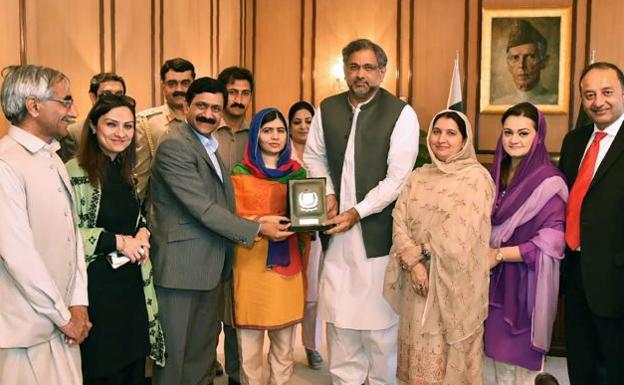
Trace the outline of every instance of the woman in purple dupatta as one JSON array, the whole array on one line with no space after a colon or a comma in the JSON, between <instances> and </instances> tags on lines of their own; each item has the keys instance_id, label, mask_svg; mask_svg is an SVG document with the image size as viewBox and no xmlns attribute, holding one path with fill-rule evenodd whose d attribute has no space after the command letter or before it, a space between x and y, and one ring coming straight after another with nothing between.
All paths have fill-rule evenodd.
<instances>
[{"instance_id":1,"label":"woman in purple dupatta","mask_svg":"<svg viewBox=\"0 0 624 385\"><path fill-rule=\"evenodd\" d=\"M503 128L498 143L491 172L496 186L496 197L493 210L490 258L491 274L489 297L489 315L485 322L485 354L494 360L496 384L533 384L533 379L542 368L545 353L549 350L552 328L556 314L559 283L559 265L564 253L564 230L565 206L568 192L563 176L551 162L545 145L546 123L543 114L531 103L520 103L507 110L502 117Z\"/></svg>"}]
</instances>

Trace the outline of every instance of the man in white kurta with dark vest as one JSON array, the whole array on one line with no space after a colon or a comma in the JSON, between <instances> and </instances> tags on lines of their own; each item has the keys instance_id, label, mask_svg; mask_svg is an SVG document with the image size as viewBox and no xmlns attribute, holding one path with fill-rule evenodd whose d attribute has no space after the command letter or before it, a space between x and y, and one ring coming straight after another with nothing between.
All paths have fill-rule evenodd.
<instances>
[{"instance_id":1,"label":"man in white kurta with dark vest","mask_svg":"<svg viewBox=\"0 0 624 385\"><path fill-rule=\"evenodd\" d=\"M66 136L68 123L76 118L77 113L70 91L69 80L61 73L51 68L29 65L8 67L5 71L1 94L3 113L12 124L7 135L0 140L0 260L0 383L16 385L82 385L82 380L79 344L85 339L91 327L88 317L87 277L83 248L76 220L73 191L65 167L56 153L60 146L55 138Z\"/></svg>"},{"instance_id":2,"label":"man in white kurta with dark vest","mask_svg":"<svg viewBox=\"0 0 624 385\"><path fill-rule=\"evenodd\" d=\"M407 104L380 87L386 71L387 57L382 48L365 38L350 43L342 50L345 78L350 91L323 100L314 118L304 154L304 162L312 177L327 177L328 224L334 226L326 232L329 237L320 284L318 316L327 322L330 373L334 385L361 385L367 378L370 385L396 384L396 353L398 316L385 301L382 295L384 274L392 241L392 210L396 199L406 179L414 167L418 150L419 126L415 111Z\"/></svg>"}]
</instances>

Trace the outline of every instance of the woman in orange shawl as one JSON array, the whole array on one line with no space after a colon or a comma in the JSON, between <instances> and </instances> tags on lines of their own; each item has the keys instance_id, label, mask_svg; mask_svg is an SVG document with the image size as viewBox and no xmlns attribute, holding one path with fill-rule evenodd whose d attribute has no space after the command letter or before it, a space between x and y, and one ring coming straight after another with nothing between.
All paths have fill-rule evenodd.
<instances>
[{"instance_id":1,"label":"woman in orange shawl","mask_svg":"<svg viewBox=\"0 0 624 385\"><path fill-rule=\"evenodd\" d=\"M294 234L284 240L276 242L265 239L256 242L252 248L237 247L234 260L234 320L238 335L241 366L241 377L246 384L255 385L262 383L263 346L265 329L270 340L268 360L270 368L269 384L289 384L294 365L293 349L294 325L302 321L304 308L303 256L310 239L302 234ZM248 218L256 218L267 215L285 215L287 206L287 180L305 178L306 173L299 163L291 159L291 148L286 121L278 109L268 108L257 113L250 124L249 141L243 161L234 167L232 180L234 185L237 213Z\"/></svg>"}]
</instances>

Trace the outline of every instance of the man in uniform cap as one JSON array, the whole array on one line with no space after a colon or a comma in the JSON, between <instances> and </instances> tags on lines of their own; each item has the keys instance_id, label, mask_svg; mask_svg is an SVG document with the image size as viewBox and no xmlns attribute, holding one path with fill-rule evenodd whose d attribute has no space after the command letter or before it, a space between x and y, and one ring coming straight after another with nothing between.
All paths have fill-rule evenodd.
<instances>
[{"instance_id":1,"label":"man in uniform cap","mask_svg":"<svg viewBox=\"0 0 624 385\"><path fill-rule=\"evenodd\" d=\"M506 57L507 67L513 81L515 92L504 95L494 99L493 104L514 104L527 101L537 104L557 104L558 98L557 94L546 88L540 83L541 71L546 67L549 58L547 54L547 42L543 35L528 21L523 19L514 19L512 23L506 50Z\"/></svg>"}]
</instances>

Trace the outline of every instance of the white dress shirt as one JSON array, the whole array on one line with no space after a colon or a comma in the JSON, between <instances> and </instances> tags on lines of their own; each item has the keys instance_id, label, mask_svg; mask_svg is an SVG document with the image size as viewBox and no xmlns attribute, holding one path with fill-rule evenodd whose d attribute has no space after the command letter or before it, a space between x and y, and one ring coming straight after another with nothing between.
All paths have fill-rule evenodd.
<instances>
[{"instance_id":1,"label":"white dress shirt","mask_svg":"<svg viewBox=\"0 0 624 385\"><path fill-rule=\"evenodd\" d=\"M211 133L211 135L207 137L197 132L193 127L193 131L205 149L221 181L223 182L223 177L221 168L218 161L216 153L218 149L218 142L215 137Z\"/></svg>"},{"instance_id":2,"label":"white dress shirt","mask_svg":"<svg viewBox=\"0 0 624 385\"><path fill-rule=\"evenodd\" d=\"M597 132L603 132L607 134L599 143L599 149L595 165L592 176L592 179L596 172L596 171L607 153L609 149L620 129L624 120L624 113L618 119L608 126L603 130L599 130L594 123L594 130L586 146L584 153L585 154L589 148Z\"/></svg>"},{"instance_id":3,"label":"white dress shirt","mask_svg":"<svg viewBox=\"0 0 624 385\"><path fill-rule=\"evenodd\" d=\"M342 328L361 330L379 330L391 327L398 321L398 317L383 298L383 282L388 256L367 259L360 223L356 223L350 230L333 236L325 256L319 286L319 296L318 313L319 318ZM396 123L390 139L390 147L388 155L388 170L385 178L375 187L368 192L362 201L356 202L354 149L358 115L364 102L355 107L342 170L339 213L355 207L361 218L380 212L397 198L407 178L411 172L418 153L419 125L415 111L408 104L404 107ZM320 107L314 117L304 153L304 163L311 177L325 177L327 181L327 194L334 194L335 190L330 177L325 145ZM362 316L364 310L367 316Z\"/></svg>"}]
</instances>

